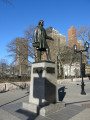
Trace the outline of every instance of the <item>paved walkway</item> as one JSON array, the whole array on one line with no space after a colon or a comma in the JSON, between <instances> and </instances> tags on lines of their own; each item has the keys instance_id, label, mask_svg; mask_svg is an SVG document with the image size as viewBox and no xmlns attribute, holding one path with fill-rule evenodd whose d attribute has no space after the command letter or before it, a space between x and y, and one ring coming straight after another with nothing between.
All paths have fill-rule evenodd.
<instances>
[{"instance_id":1,"label":"paved walkway","mask_svg":"<svg viewBox=\"0 0 90 120\"><path fill-rule=\"evenodd\" d=\"M60 100L66 103L66 107L60 111L56 112L45 117L31 113L22 109L22 102L28 102L28 94L29 94L27 90L15 90L3 93L0 93L0 120L90 120L90 81L85 81L85 89L86 95L82 95L80 94L81 90L81 83L79 82L71 82L66 84L58 85L58 89L59 99Z\"/></svg>"}]
</instances>

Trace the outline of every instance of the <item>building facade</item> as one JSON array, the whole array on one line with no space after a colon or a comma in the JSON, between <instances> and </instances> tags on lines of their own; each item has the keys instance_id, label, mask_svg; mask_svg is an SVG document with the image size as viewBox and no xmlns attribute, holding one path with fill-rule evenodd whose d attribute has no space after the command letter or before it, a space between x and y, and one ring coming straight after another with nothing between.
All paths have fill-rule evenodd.
<instances>
[{"instance_id":1,"label":"building facade","mask_svg":"<svg viewBox=\"0 0 90 120\"><path fill-rule=\"evenodd\" d=\"M67 43L68 47L74 48L72 47L76 44L78 49L80 49L80 46L77 40L76 30L74 26L70 26L72 27L68 30L68 38Z\"/></svg>"},{"instance_id":2,"label":"building facade","mask_svg":"<svg viewBox=\"0 0 90 120\"><path fill-rule=\"evenodd\" d=\"M60 34L56 29L52 28L51 27L51 32L47 33L47 35L52 37L54 40L48 40L47 38L47 43L49 47L50 52L50 56L53 62L54 60L56 64L57 62L57 57L61 48L64 48L62 47L66 46L66 39L65 35ZM48 27L48 29L49 29L49 28Z\"/></svg>"}]
</instances>

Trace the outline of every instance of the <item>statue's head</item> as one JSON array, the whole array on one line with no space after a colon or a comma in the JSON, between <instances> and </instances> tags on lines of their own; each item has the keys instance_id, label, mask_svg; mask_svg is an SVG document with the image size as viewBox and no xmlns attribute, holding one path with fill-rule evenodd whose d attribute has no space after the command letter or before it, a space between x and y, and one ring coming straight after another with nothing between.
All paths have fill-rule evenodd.
<instances>
[{"instance_id":1,"label":"statue's head","mask_svg":"<svg viewBox=\"0 0 90 120\"><path fill-rule=\"evenodd\" d=\"M38 25L43 26L44 25L44 21L42 20L40 20L38 24Z\"/></svg>"}]
</instances>

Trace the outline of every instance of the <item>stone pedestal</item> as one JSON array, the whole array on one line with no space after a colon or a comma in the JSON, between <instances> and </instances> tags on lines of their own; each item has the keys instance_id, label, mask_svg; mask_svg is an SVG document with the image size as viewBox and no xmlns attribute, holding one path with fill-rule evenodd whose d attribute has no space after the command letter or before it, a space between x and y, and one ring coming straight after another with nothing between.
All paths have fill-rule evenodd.
<instances>
[{"instance_id":1,"label":"stone pedestal","mask_svg":"<svg viewBox=\"0 0 90 120\"><path fill-rule=\"evenodd\" d=\"M58 94L57 89L57 69L55 63L51 62L50 62L44 61L46 62L42 62L34 63L32 64L31 75L30 92L29 99L29 103L23 103L23 108L35 113L41 113L39 114L44 116L47 115L51 112L55 110L57 110L53 108L59 108L60 111L60 105L62 109L62 106L65 104L58 103L58 105L56 104L57 102L57 97L58 99L57 92ZM55 106L59 106L59 107L55 107ZM50 105L51 104L53 105Z\"/></svg>"}]
</instances>

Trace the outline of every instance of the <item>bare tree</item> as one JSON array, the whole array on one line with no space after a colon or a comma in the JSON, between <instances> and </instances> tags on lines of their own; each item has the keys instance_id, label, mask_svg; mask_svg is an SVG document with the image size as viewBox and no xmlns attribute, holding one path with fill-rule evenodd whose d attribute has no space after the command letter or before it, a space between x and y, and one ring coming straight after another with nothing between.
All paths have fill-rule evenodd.
<instances>
[{"instance_id":1,"label":"bare tree","mask_svg":"<svg viewBox=\"0 0 90 120\"><path fill-rule=\"evenodd\" d=\"M16 65L19 65L19 74L21 77L21 66L26 64L27 61L28 63L28 55L31 55L29 54L28 53L28 41L23 38L17 38L13 40L7 45L7 48L9 49L7 49L9 53L8 57L9 56L10 56L14 58L13 64L15 62Z\"/></svg>"},{"instance_id":2,"label":"bare tree","mask_svg":"<svg viewBox=\"0 0 90 120\"><path fill-rule=\"evenodd\" d=\"M79 77L79 69L75 68L74 70L75 76L76 77L74 78Z\"/></svg>"},{"instance_id":3,"label":"bare tree","mask_svg":"<svg viewBox=\"0 0 90 120\"><path fill-rule=\"evenodd\" d=\"M1 59L0 62L0 76L3 77L7 75L8 69L8 64L6 60L5 59Z\"/></svg>"},{"instance_id":4,"label":"bare tree","mask_svg":"<svg viewBox=\"0 0 90 120\"><path fill-rule=\"evenodd\" d=\"M32 45L33 39L33 34L35 27L34 25L29 25L28 30L27 28L24 32L26 41L27 39L28 41L29 47L28 45L29 49L28 47L29 50L29 53L32 57L33 59L34 55L34 49Z\"/></svg>"},{"instance_id":5,"label":"bare tree","mask_svg":"<svg viewBox=\"0 0 90 120\"><path fill-rule=\"evenodd\" d=\"M83 41L85 44L86 41L90 41L90 26L83 25L85 26L78 27L76 33L77 33L77 37ZM90 61L90 47L88 50L88 57ZM89 46L90 46L90 45L89 44Z\"/></svg>"},{"instance_id":6,"label":"bare tree","mask_svg":"<svg viewBox=\"0 0 90 120\"><path fill-rule=\"evenodd\" d=\"M7 46L8 49L7 49L9 53L8 57L9 56L10 56L14 58L13 64L14 63L18 62L19 59L19 74L21 77L21 71L22 73L21 69L22 65L26 62L23 62L28 58L26 57L33 58L34 54L34 51L32 46L33 36L34 26L32 25L30 25L29 28L24 31L25 35L25 38L16 38L10 42ZM30 59L28 59L29 61L29 63L31 63ZM28 54L27 52L28 50Z\"/></svg>"},{"instance_id":7,"label":"bare tree","mask_svg":"<svg viewBox=\"0 0 90 120\"><path fill-rule=\"evenodd\" d=\"M70 48L66 46L65 47L61 47L58 55L59 61L61 68L59 69L63 68L63 77L65 77L64 72L65 72L64 69L64 65L67 64L70 66L69 72L70 70L70 77L71 75L71 67L74 62L75 63L77 63L78 61L79 65L81 61L81 57L79 53L78 54L74 54L74 52L73 48ZM85 54L83 54L83 61L84 63L86 58L87 58Z\"/></svg>"},{"instance_id":8,"label":"bare tree","mask_svg":"<svg viewBox=\"0 0 90 120\"><path fill-rule=\"evenodd\" d=\"M78 27L76 33L77 33L77 37L84 41L85 42L86 41L90 41L90 26L83 25L85 26Z\"/></svg>"},{"instance_id":9,"label":"bare tree","mask_svg":"<svg viewBox=\"0 0 90 120\"><path fill-rule=\"evenodd\" d=\"M61 61L62 66L66 64L68 64L70 67L70 77L71 75L71 69L72 63L79 62L80 64L80 54L76 54L78 55L74 54L74 53L73 49L66 46L62 48L61 49L60 55Z\"/></svg>"}]
</instances>

